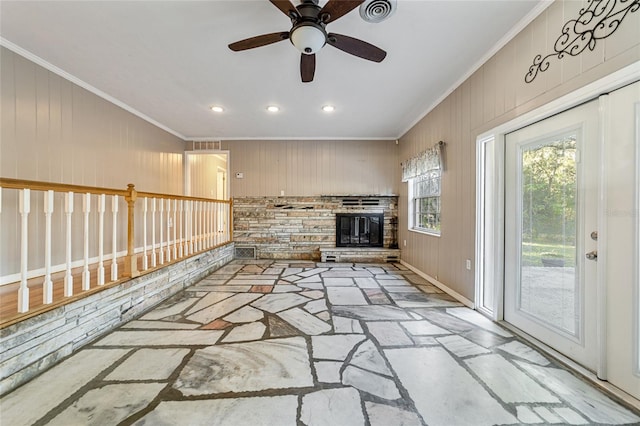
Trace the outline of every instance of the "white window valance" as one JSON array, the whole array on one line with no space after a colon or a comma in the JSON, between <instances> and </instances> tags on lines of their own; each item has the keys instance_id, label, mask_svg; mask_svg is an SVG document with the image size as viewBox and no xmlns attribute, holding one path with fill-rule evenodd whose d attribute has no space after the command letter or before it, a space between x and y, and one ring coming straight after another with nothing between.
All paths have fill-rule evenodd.
<instances>
[{"instance_id":1,"label":"white window valance","mask_svg":"<svg viewBox=\"0 0 640 426\"><path fill-rule=\"evenodd\" d=\"M433 147L424 151L409 159L401 163L402 171L402 182L406 182L410 179L429 173L430 171L443 169L443 155L444 142L440 141Z\"/></svg>"}]
</instances>

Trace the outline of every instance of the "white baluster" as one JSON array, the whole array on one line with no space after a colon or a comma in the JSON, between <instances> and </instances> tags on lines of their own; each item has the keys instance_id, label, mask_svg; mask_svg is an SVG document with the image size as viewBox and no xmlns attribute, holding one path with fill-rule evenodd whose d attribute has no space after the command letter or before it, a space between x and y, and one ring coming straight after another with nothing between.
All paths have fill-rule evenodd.
<instances>
[{"instance_id":1,"label":"white baluster","mask_svg":"<svg viewBox=\"0 0 640 426\"><path fill-rule=\"evenodd\" d=\"M194 252L200 252L199 242L200 244L199 236L200 238L200 231L199 227L200 221L200 201L194 201Z\"/></svg>"},{"instance_id":2,"label":"white baluster","mask_svg":"<svg viewBox=\"0 0 640 426\"><path fill-rule=\"evenodd\" d=\"M66 227L66 269L64 281L64 296L69 297L73 295L73 277L71 273L72 251L72 226L71 221L74 208L74 192L69 192L65 194L65 205Z\"/></svg>"},{"instance_id":3,"label":"white baluster","mask_svg":"<svg viewBox=\"0 0 640 426\"><path fill-rule=\"evenodd\" d=\"M178 252L177 245L178 247L177 232L176 228L177 226L177 220L178 200L176 200L178 199L174 200L173 213L173 238L174 242L173 249L173 258L176 259L178 258Z\"/></svg>"},{"instance_id":4,"label":"white baluster","mask_svg":"<svg viewBox=\"0 0 640 426\"><path fill-rule=\"evenodd\" d=\"M167 234L166 259L168 263L169 262L171 261L171 248L170 244L171 238L170 239L171 232L170 234L172 222L171 221L171 200L166 199L168 200L165 200L166 206L166 212L167 230L166 228Z\"/></svg>"},{"instance_id":5,"label":"white baluster","mask_svg":"<svg viewBox=\"0 0 640 426\"><path fill-rule=\"evenodd\" d=\"M148 198L144 196L143 201L143 260L142 258L143 266L143 270L148 270L147 247L147 225L148 203Z\"/></svg>"},{"instance_id":6,"label":"white baluster","mask_svg":"<svg viewBox=\"0 0 640 426\"><path fill-rule=\"evenodd\" d=\"M197 217L198 223L197 241L198 251L202 251L203 249L203 241L204 235L203 224L204 206L204 202L200 201L198 201L198 213Z\"/></svg>"},{"instance_id":7,"label":"white baluster","mask_svg":"<svg viewBox=\"0 0 640 426\"><path fill-rule=\"evenodd\" d=\"M154 269L157 265L156 253L155 246L156 248L155 239L155 234L156 236L155 227L156 205L156 199L152 198L151 208L152 212L152 238L151 261L151 265Z\"/></svg>"},{"instance_id":8,"label":"white baluster","mask_svg":"<svg viewBox=\"0 0 640 426\"><path fill-rule=\"evenodd\" d=\"M51 304L53 301L53 283L51 277L51 217L54 210L54 191L51 190L44 192L44 202L45 224L45 275L43 285L43 304Z\"/></svg>"},{"instance_id":9,"label":"white baluster","mask_svg":"<svg viewBox=\"0 0 640 426\"><path fill-rule=\"evenodd\" d=\"M223 237L223 241L229 241L228 228L229 207L230 206L226 204L222 206L221 225L221 230Z\"/></svg>"},{"instance_id":10,"label":"white baluster","mask_svg":"<svg viewBox=\"0 0 640 426\"><path fill-rule=\"evenodd\" d=\"M210 246L212 247L216 245L216 233L214 232L215 228L214 219L215 217L216 205L215 201L212 201L209 205L209 228L210 242L211 240Z\"/></svg>"},{"instance_id":11,"label":"white baluster","mask_svg":"<svg viewBox=\"0 0 640 426\"><path fill-rule=\"evenodd\" d=\"M206 231L206 202L200 200L199 229L199 233L200 239L199 244L200 250L205 250L207 245L206 238L207 238Z\"/></svg>"},{"instance_id":12,"label":"white baluster","mask_svg":"<svg viewBox=\"0 0 640 426\"><path fill-rule=\"evenodd\" d=\"M27 285L28 257L28 217L30 210L30 189L22 189L19 194L19 211L21 215L21 282L18 294L18 313L24 313L29 311L29 289Z\"/></svg>"},{"instance_id":13,"label":"white baluster","mask_svg":"<svg viewBox=\"0 0 640 426\"><path fill-rule=\"evenodd\" d=\"M204 203L204 245L203 249L208 249L211 245L211 236L209 218L209 214L211 213L210 204L207 200Z\"/></svg>"},{"instance_id":14,"label":"white baluster","mask_svg":"<svg viewBox=\"0 0 640 426\"><path fill-rule=\"evenodd\" d=\"M194 224L195 210L196 208L194 200L189 200L189 206L188 227L189 249L189 255L194 253L196 248L194 241Z\"/></svg>"},{"instance_id":15,"label":"white baluster","mask_svg":"<svg viewBox=\"0 0 640 426\"><path fill-rule=\"evenodd\" d=\"M216 203L214 207L214 242L216 246L220 243L220 239L218 223L219 217L219 208L220 204Z\"/></svg>"},{"instance_id":16,"label":"white baluster","mask_svg":"<svg viewBox=\"0 0 640 426\"><path fill-rule=\"evenodd\" d=\"M193 237L194 253L199 251L199 245L198 247L199 239L199 211L200 205L198 201L194 201L193 218Z\"/></svg>"},{"instance_id":17,"label":"white baluster","mask_svg":"<svg viewBox=\"0 0 640 426\"><path fill-rule=\"evenodd\" d=\"M195 220L197 205L196 207L195 201L191 200L190 202L189 225L190 250L190 254L194 253L196 249L195 239L195 235L196 227Z\"/></svg>"},{"instance_id":18,"label":"white baluster","mask_svg":"<svg viewBox=\"0 0 640 426\"><path fill-rule=\"evenodd\" d=\"M224 214L223 215L222 221L223 231L224 241L227 242L231 239L229 227L230 223L229 220L231 212L230 205L226 203L223 207Z\"/></svg>"},{"instance_id":19,"label":"white baluster","mask_svg":"<svg viewBox=\"0 0 640 426\"><path fill-rule=\"evenodd\" d=\"M191 200L187 200L187 214L186 218L187 224L187 232L186 237L188 241L187 250L187 255L193 254L193 242L192 225L193 219L192 215L193 201Z\"/></svg>"},{"instance_id":20,"label":"white baluster","mask_svg":"<svg viewBox=\"0 0 640 426\"><path fill-rule=\"evenodd\" d=\"M106 209L106 194L100 194L98 198L99 227L99 238L98 257L97 284L100 286L104 285L105 281L104 256L104 216Z\"/></svg>"},{"instance_id":21,"label":"white baluster","mask_svg":"<svg viewBox=\"0 0 640 426\"><path fill-rule=\"evenodd\" d=\"M213 215L213 226L214 240L214 244L217 245L219 244L218 223L218 216L219 204L217 201L215 204L214 202Z\"/></svg>"},{"instance_id":22,"label":"white baluster","mask_svg":"<svg viewBox=\"0 0 640 426\"><path fill-rule=\"evenodd\" d=\"M83 264L82 285L82 290L89 290L90 286L89 258L89 224L90 202L91 200L89 192L83 195L84 232L84 260Z\"/></svg>"},{"instance_id":23,"label":"white baluster","mask_svg":"<svg viewBox=\"0 0 640 426\"><path fill-rule=\"evenodd\" d=\"M211 245L214 246L216 245L215 221L215 218L216 202L212 202L211 205L211 219L210 217L211 223L211 227L210 225L211 231Z\"/></svg>"},{"instance_id":24,"label":"white baluster","mask_svg":"<svg viewBox=\"0 0 640 426\"><path fill-rule=\"evenodd\" d=\"M159 262L160 264L164 264L164 260L163 239L163 218L164 204L164 200L162 199L158 199L159 205L159 209L158 207L160 223L159 224L160 235L159 248Z\"/></svg>"},{"instance_id":25,"label":"white baluster","mask_svg":"<svg viewBox=\"0 0 640 426\"><path fill-rule=\"evenodd\" d=\"M111 275L111 281L117 281L118 279L117 251L117 226L118 204L118 196L113 194L112 199L112 221L113 225L112 234L112 252Z\"/></svg>"},{"instance_id":26,"label":"white baluster","mask_svg":"<svg viewBox=\"0 0 640 426\"><path fill-rule=\"evenodd\" d=\"M222 210L222 205L218 203L217 216L218 216L216 220L216 233L218 237L218 243L219 245L222 240L222 227L220 224L222 221L222 216L224 213Z\"/></svg>"},{"instance_id":27,"label":"white baluster","mask_svg":"<svg viewBox=\"0 0 640 426\"><path fill-rule=\"evenodd\" d=\"M208 204L208 218L207 222L208 226L208 246L211 247L214 245L213 236L213 222L212 224L213 216L213 209L214 203L210 202Z\"/></svg>"},{"instance_id":28,"label":"white baluster","mask_svg":"<svg viewBox=\"0 0 640 426\"><path fill-rule=\"evenodd\" d=\"M203 228L203 224L202 220L203 214L203 203L202 201L198 201L198 213L197 218L198 222L197 227L197 237L198 237L197 241L198 251L202 250Z\"/></svg>"},{"instance_id":29,"label":"white baluster","mask_svg":"<svg viewBox=\"0 0 640 426\"><path fill-rule=\"evenodd\" d=\"M185 213L184 210L184 200L180 200L179 205L179 237L180 241L179 248L179 257L182 258L184 254L183 249L184 242L183 237L183 217Z\"/></svg>"}]
</instances>

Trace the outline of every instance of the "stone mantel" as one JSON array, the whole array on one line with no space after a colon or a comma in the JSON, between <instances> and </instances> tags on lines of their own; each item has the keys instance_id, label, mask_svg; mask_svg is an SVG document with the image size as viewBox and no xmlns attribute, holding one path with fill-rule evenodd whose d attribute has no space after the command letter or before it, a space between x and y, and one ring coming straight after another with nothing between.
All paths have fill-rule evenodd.
<instances>
[{"instance_id":1,"label":"stone mantel","mask_svg":"<svg viewBox=\"0 0 640 426\"><path fill-rule=\"evenodd\" d=\"M399 196L396 194L345 194L347 195L341 194L327 194L325 195L320 195L320 197L344 198L385 198L383 197L392 198L396 198Z\"/></svg>"}]
</instances>

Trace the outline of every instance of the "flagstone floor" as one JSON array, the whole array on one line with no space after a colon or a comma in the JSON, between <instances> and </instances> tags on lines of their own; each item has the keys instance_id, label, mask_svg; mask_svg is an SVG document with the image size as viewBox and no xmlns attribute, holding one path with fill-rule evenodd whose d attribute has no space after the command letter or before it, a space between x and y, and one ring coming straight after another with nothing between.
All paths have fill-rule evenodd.
<instances>
[{"instance_id":1,"label":"flagstone floor","mask_svg":"<svg viewBox=\"0 0 640 426\"><path fill-rule=\"evenodd\" d=\"M329 264L289 261L235 261L134 321L129 322L0 400L1 425L256 425L355 425L388 426L392 425L639 424L639 417L519 340L508 331L458 303L414 273L397 264Z\"/></svg>"}]
</instances>

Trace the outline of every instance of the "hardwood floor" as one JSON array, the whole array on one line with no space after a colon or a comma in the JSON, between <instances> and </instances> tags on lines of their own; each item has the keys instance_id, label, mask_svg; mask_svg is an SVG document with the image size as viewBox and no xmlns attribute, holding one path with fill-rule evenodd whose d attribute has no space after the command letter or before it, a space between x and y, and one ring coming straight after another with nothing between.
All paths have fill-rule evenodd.
<instances>
[{"instance_id":1,"label":"hardwood floor","mask_svg":"<svg viewBox=\"0 0 640 426\"><path fill-rule=\"evenodd\" d=\"M28 280L27 284L29 288L29 312L22 314L18 313L18 291L20 286L19 282L8 284L0 287L0 325L4 325L17 319L25 318L42 312L51 308L85 296L87 292L95 292L100 289L97 283L97 264L90 265L90 289L87 291L82 291L82 267L72 269L73 283L73 296L69 297L64 297L64 271L56 273L52 275L53 287L53 303L46 305L43 302L43 276L36 277ZM105 263L105 280L107 285L111 283L110 276L111 260ZM124 267L123 258L118 258L118 267L120 278Z\"/></svg>"},{"instance_id":2,"label":"hardwood floor","mask_svg":"<svg viewBox=\"0 0 640 426\"><path fill-rule=\"evenodd\" d=\"M53 288L53 303L44 305L43 300L43 276L36 277L28 280L27 285L29 289L29 313L18 313L18 290L20 286L20 282L11 283L0 287L0 328L50 310L56 307L84 297L92 293L129 279L124 276L124 257L118 257L117 261L118 265L118 281L110 281L111 261L105 261L104 265L105 273L105 283L102 287L97 284L97 273L98 263L89 265L90 277L90 290L82 290L82 267L72 269L73 283L73 297L64 297L64 271L52 274ZM173 261L162 264L155 268L149 268L145 272L149 272L172 263ZM142 271L142 256L138 257L138 270Z\"/></svg>"}]
</instances>

